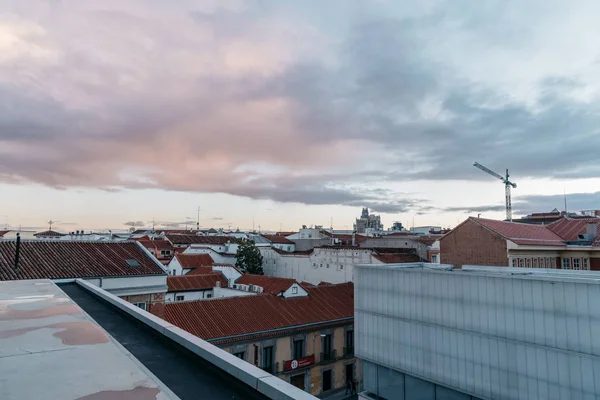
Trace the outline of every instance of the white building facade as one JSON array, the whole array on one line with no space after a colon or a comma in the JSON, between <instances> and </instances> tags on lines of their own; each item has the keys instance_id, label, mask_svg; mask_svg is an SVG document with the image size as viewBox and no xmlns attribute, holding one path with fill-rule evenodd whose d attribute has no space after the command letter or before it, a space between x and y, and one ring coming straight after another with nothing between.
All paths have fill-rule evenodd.
<instances>
[{"instance_id":1,"label":"white building facade","mask_svg":"<svg viewBox=\"0 0 600 400\"><path fill-rule=\"evenodd\" d=\"M600 395L600 317L600 273L573 271L556 271L502 267L465 267L454 271L449 265L418 264L357 265L355 269L355 354L363 360L364 390L360 397L367 399L377 395L387 399L459 400L476 399L598 399Z\"/></svg>"}]
</instances>

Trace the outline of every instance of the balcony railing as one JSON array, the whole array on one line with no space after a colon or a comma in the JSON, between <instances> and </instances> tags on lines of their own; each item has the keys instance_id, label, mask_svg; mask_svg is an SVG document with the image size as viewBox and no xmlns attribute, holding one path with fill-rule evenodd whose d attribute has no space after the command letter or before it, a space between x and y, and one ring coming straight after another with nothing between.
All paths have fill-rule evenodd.
<instances>
[{"instance_id":1,"label":"balcony railing","mask_svg":"<svg viewBox=\"0 0 600 400\"><path fill-rule=\"evenodd\" d=\"M332 361L336 360L337 356L336 354L336 350L335 349L330 352L322 352L321 355L320 359L321 363L329 362Z\"/></svg>"},{"instance_id":2,"label":"balcony railing","mask_svg":"<svg viewBox=\"0 0 600 400\"><path fill-rule=\"evenodd\" d=\"M347 357L353 357L354 355L354 346L346 346L348 347L344 347L344 356Z\"/></svg>"},{"instance_id":3,"label":"balcony railing","mask_svg":"<svg viewBox=\"0 0 600 400\"><path fill-rule=\"evenodd\" d=\"M271 374L277 374L278 372L278 362L275 362L275 363L261 367L262 370Z\"/></svg>"}]
</instances>

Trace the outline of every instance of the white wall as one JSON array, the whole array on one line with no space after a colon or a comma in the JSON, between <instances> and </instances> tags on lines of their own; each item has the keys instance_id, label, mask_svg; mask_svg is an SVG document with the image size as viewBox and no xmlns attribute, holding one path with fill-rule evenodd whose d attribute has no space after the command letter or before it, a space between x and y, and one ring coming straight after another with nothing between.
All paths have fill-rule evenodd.
<instances>
[{"instance_id":1,"label":"white wall","mask_svg":"<svg viewBox=\"0 0 600 400\"><path fill-rule=\"evenodd\" d=\"M213 291L213 298L222 298L233 297L252 296L257 294L258 293L244 291L235 289L223 288L214 288Z\"/></svg>"},{"instance_id":2,"label":"white wall","mask_svg":"<svg viewBox=\"0 0 600 400\"><path fill-rule=\"evenodd\" d=\"M97 286L118 296L166 292L167 290L166 275L151 275L149 276L138 276L124 277L104 278L100 279L96 278L87 280L89 281Z\"/></svg>"},{"instance_id":3,"label":"white wall","mask_svg":"<svg viewBox=\"0 0 600 400\"><path fill-rule=\"evenodd\" d=\"M242 274L236 269L232 267L228 266L214 265L213 267L213 271L218 271L222 272L222 273L228 281L229 285L227 286L232 286L235 281L236 280L242 276Z\"/></svg>"},{"instance_id":4,"label":"white wall","mask_svg":"<svg viewBox=\"0 0 600 400\"><path fill-rule=\"evenodd\" d=\"M185 271L183 269L181 265L176 256L175 255L166 267L167 270L169 275L173 276L174 275L183 275ZM188 271L190 270L185 270Z\"/></svg>"},{"instance_id":5,"label":"white wall","mask_svg":"<svg viewBox=\"0 0 600 400\"><path fill-rule=\"evenodd\" d=\"M235 265L236 259L235 254L222 254L215 252L212 248L208 247L203 247L189 246L184 252L184 254L208 254L211 256L215 263L226 264L230 264Z\"/></svg>"},{"instance_id":6,"label":"white wall","mask_svg":"<svg viewBox=\"0 0 600 400\"><path fill-rule=\"evenodd\" d=\"M311 256L302 255L282 255L270 249L260 249L263 256L263 270L266 275L278 277L292 278L301 281L306 281L315 284L322 282L339 283L348 282L353 280L353 268L355 264L369 263L373 262L371 249L355 248L357 249L344 248L340 249L320 248L316 248Z\"/></svg>"},{"instance_id":7,"label":"white wall","mask_svg":"<svg viewBox=\"0 0 600 400\"><path fill-rule=\"evenodd\" d=\"M214 297L213 294L213 289L209 289L207 290L192 291L172 292L168 292L165 296L165 302L191 301L196 300L201 300ZM176 300L176 296L184 296L184 300Z\"/></svg>"},{"instance_id":8,"label":"white wall","mask_svg":"<svg viewBox=\"0 0 600 400\"><path fill-rule=\"evenodd\" d=\"M600 375L600 307L599 272L592 280L572 270L571 280L553 276L518 275L460 271L434 271L429 269L366 265L355 267L355 353L360 358L485 399L597 399Z\"/></svg>"},{"instance_id":9,"label":"white wall","mask_svg":"<svg viewBox=\"0 0 600 400\"><path fill-rule=\"evenodd\" d=\"M283 297L285 298L304 297L308 296L308 292L298 284L296 283L295 283L283 293Z\"/></svg>"},{"instance_id":10,"label":"white wall","mask_svg":"<svg viewBox=\"0 0 600 400\"><path fill-rule=\"evenodd\" d=\"M4 239L5 240L15 240L17 236L17 233L19 233L22 240L26 239L28 240L37 238L33 235L37 232L33 231L23 231L13 230L15 231L10 231L6 233L1 237L0 236L0 240ZM1 227L0 230L2 230Z\"/></svg>"}]
</instances>

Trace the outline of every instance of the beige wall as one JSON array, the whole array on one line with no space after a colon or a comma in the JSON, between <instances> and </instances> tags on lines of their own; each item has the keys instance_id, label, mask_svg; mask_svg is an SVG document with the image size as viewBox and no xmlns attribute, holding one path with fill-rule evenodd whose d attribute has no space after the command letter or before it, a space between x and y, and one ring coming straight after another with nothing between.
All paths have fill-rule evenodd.
<instances>
[{"instance_id":1,"label":"beige wall","mask_svg":"<svg viewBox=\"0 0 600 400\"><path fill-rule=\"evenodd\" d=\"M222 348L233 354L243 351L247 362L254 363L254 345L258 345L258 366L262 367L262 347L275 345L275 361L278 365L278 378L290 382L291 376L303 373L308 375L305 379L306 391L314 395L322 394L322 385L321 378L323 370L332 369L333 390L345 388L345 374L346 364L355 362L355 379L362 381L362 372L358 360L353 357L344 358L345 336L346 329L342 325L334 328L329 328L306 332L295 335L276 338L269 338L261 341L223 346ZM304 336L305 344L305 355L314 354L316 363L312 367L292 373L283 373L285 361L292 359L292 342L295 336ZM333 332L333 346L337 353L337 360L329 363L320 363L320 357L322 349L321 333Z\"/></svg>"}]
</instances>

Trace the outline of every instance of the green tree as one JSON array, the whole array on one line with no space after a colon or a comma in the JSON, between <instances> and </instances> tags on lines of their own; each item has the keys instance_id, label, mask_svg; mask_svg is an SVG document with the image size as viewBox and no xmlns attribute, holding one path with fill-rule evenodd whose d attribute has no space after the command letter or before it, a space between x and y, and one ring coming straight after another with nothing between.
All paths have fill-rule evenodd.
<instances>
[{"instance_id":1,"label":"green tree","mask_svg":"<svg viewBox=\"0 0 600 400\"><path fill-rule=\"evenodd\" d=\"M263 258L258 248L253 241L243 239L238 242L239 246L236 255L236 266L245 273L249 274L264 275L262 266L263 262Z\"/></svg>"}]
</instances>

